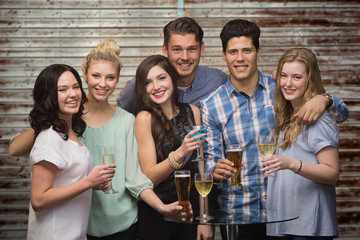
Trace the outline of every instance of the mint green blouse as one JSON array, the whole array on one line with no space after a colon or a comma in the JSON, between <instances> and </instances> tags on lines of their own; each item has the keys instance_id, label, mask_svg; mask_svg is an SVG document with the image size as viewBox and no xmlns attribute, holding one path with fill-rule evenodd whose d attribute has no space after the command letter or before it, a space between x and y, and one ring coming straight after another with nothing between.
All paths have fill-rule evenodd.
<instances>
[{"instance_id":1,"label":"mint green blouse","mask_svg":"<svg viewBox=\"0 0 360 240\"><path fill-rule=\"evenodd\" d=\"M137 146L134 131L134 127L135 119L133 115L118 107L113 117L105 126L99 128L88 126L85 131L81 140L86 146L90 152L93 159L94 166L102 164L102 154L101 145L114 145L115 156L116 172L112 182L113 188L120 192L116 194L106 194L101 191L93 191L88 230L88 235L99 237L110 235L127 229L137 221L137 200L141 192L148 188L153 188L153 184L142 172L139 163L137 153Z\"/></svg>"}]
</instances>

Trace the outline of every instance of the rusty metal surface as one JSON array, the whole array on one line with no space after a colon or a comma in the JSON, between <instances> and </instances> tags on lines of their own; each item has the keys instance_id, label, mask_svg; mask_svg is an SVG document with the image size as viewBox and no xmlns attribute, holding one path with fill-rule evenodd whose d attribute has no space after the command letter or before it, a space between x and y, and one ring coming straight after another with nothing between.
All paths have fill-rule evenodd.
<instances>
[{"instance_id":1,"label":"rusty metal surface","mask_svg":"<svg viewBox=\"0 0 360 240\"><path fill-rule=\"evenodd\" d=\"M139 63L147 56L161 53L163 25L178 16L177 1L153 0L154 1L114 0L105 1L97 0L80 1L76 0L49 0L2 0L0 6L0 239L25 239L26 234L30 184L30 169L27 158L9 157L7 148L9 140L29 126L27 118L32 106L32 90L37 74L47 65L53 63L64 63L72 65L80 72L82 58L102 40L111 37L117 40L121 47L121 55L124 66L121 72L120 81L111 101L114 101L125 82L133 76ZM221 55L221 43L218 37L222 27L228 20L240 17L254 21L260 26L262 31L260 41L262 52L258 67L265 73L271 73L276 67L278 59L288 48L302 46L310 48L317 55L323 80L327 91L342 98L350 109L349 119L340 125L340 145L341 177L336 189L340 238L353 239L360 239L360 27L360 2L356 0L305 0L301 1L291 0L237 1L233 0L185 0L183 11L185 16L194 17L203 28L204 32L205 51L200 63L228 71Z\"/></svg>"}]
</instances>

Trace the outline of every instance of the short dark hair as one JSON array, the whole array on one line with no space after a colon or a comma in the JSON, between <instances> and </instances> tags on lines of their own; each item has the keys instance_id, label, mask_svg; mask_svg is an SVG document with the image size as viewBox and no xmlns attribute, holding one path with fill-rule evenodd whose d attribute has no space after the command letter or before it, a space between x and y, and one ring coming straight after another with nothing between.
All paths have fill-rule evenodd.
<instances>
[{"instance_id":1,"label":"short dark hair","mask_svg":"<svg viewBox=\"0 0 360 240\"><path fill-rule=\"evenodd\" d=\"M241 37L243 36L248 37L252 39L252 42L255 47L257 52L258 52L259 46L260 28L254 23L246 20L240 19L234 19L225 24L220 34L220 38L222 42L223 51L225 52L227 47L228 42L231 38L236 37Z\"/></svg>"},{"instance_id":2,"label":"short dark hair","mask_svg":"<svg viewBox=\"0 0 360 240\"><path fill-rule=\"evenodd\" d=\"M202 29L195 20L189 17L181 17L169 22L163 29L164 39L164 44L167 46L170 40L172 34L178 34L182 35L189 34L194 34L195 36L196 41L200 44L202 43L203 39L203 31Z\"/></svg>"},{"instance_id":3,"label":"short dark hair","mask_svg":"<svg viewBox=\"0 0 360 240\"><path fill-rule=\"evenodd\" d=\"M54 64L45 68L38 76L35 83L33 92L34 106L29 115L30 126L34 129L36 135L38 135L42 130L47 129L53 126L53 129L61 135L64 140L68 140L68 129L65 120L59 118L58 89L57 83L59 78L64 72L69 71L74 75L80 87L82 96L80 106L78 113L74 114L72 118L72 127L74 131L78 136L82 136L83 132L85 131L86 125L85 121L82 118L84 108L84 104L87 100L86 95L82 87L81 79L77 71L69 65L61 64Z\"/></svg>"}]
</instances>

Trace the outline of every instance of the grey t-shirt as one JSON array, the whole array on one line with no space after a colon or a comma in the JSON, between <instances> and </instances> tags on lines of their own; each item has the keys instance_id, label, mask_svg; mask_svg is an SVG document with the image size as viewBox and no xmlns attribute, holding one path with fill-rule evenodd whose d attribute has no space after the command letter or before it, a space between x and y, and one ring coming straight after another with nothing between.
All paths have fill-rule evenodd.
<instances>
[{"instance_id":1,"label":"grey t-shirt","mask_svg":"<svg viewBox=\"0 0 360 240\"><path fill-rule=\"evenodd\" d=\"M267 224L267 235L272 236L291 235L314 236L338 236L338 230L336 212L336 194L334 185L316 183L297 174L288 169L275 172L273 177L268 178L267 195L267 201L266 206L267 210L277 210L298 213L300 218L291 221ZM280 148L276 149L276 154L282 155L300 160L307 163L318 164L316 154L322 149L328 145L338 149L338 141L339 133L337 125L332 117L326 110L315 124L306 126L290 147L284 150Z\"/></svg>"}]
</instances>

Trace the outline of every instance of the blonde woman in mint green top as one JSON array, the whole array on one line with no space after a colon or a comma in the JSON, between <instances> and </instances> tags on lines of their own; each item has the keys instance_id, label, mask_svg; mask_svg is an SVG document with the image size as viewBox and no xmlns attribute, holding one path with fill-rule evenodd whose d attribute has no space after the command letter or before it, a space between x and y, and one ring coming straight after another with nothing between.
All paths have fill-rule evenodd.
<instances>
[{"instance_id":1,"label":"blonde woman in mint green top","mask_svg":"<svg viewBox=\"0 0 360 240\"><path fill-rule=\"evenodd\" d=\"M115 151L115 155L116 173L112 182L113 186L120 193L114 194L108 194L94 193L92 200L89 223L88 234L88 239L100 239L109 237L119 239L137 239L137 198L140 198L162 214L172 213L182 208L176 202L171 204L165 205L152 190L152 183L142 174L137 155L137 148L134 133L134 117L130 114L121 109L117 108L115 104L110 104L109 99L115 89L119 79L121 64L119 57L120 52L120 48L114 40L110 39L101 43L95 48L84 58L82 66L83 72L83 77L88 86L88 102L85 106L84 115L84 119L88 126L87 127L84 134L84 142L93 157L94 165L98 164L102 164L101 151L101 145L114 145Z\"/></svg>"},{"instance_id":2,"label":"blonde woman in mint green top","mask_svg":"<svg viewBox=\"0 0 360 240\"><path fill-rule=\"evenodd\" d=\"M87 126L82 140L89 150L94 160L94 166L102 164L101 160L102 158L101 145L109 145L114 144L115 148L115 153L116 173L112 181L113 186L119 193L110 196L100 191L93 191L92 203L88 228L88 234L92 236L102 236L126 230L133 224L137 222L137 199L142 191L153 186L152 182L142 173L137 156L137 152L136 141L134 135L134 123L135 119L133 115L120 108L116 108L115 113L111 120L105 125L101 127L97 127Z\"/></svg>"}]
</instances>

